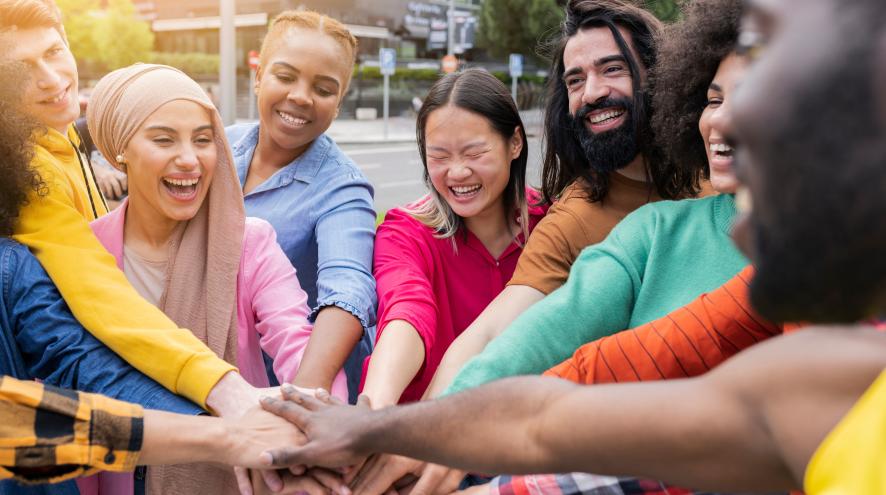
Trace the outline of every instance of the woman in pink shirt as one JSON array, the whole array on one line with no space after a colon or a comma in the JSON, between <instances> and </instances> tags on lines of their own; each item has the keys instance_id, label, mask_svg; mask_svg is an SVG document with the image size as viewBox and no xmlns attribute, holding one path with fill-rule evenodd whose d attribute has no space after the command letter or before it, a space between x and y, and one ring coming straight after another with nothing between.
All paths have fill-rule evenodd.
<instances>
[{"instance_id":1,"label":"woman in pink shirt","mask_svg":"<svg viewBox=\"0 0 886 495\"><path fill-rule=\"evenodd\" d=\"M190 329L217 354L238 367L243 377L255 387L269 386L261 351L272 357L274 370L280 382L290 382L295 376L311 334L306 295L300 286L294 269L277 242L274 230L265 220L245 217L242 196L226 137L218 114L198 84L179 71L167 66L139 64L107 74L94 90L89 110L89 129L100 151L129 177L129 198L113 212L92 223L93 231L137 290L184 328ZM238 493L232 471L211 466L150 468L148 479L148 493ZM132 493L132 475L128 479L110 475L102 484L111 493ZM338 373L332 390L335 396L348 399L344 373Z\"/></svg>"},{"instance_id":2,"label":"woman in pink shirt","mask_svg":"<svg viewBox=\"0 0 886 495\"><path fill-rule=\"evenodd\" d=\"M365 364L363 392L375 408L421 399L447 347L502 289L511 277L526 237L545 212L545 208L530 205L539 197L524 185L527 156L525 131L517 109L505 86L486 71L468 70L442 77L431 89L418 114L417 129L418 144L430 193L411 205L389 211L376 232L374 266L379 302L377 345Z\"/></svg>"}]
</instances>

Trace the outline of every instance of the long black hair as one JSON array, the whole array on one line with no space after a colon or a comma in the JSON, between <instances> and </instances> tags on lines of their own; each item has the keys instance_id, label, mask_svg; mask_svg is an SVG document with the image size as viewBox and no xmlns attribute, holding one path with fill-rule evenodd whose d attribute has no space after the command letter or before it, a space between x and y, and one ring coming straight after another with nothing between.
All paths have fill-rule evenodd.
<instances>
[{"instance_id":1,"label":"long black hair","mask_svg":"<svg viewBox=\"0 0 886 495\"><path fill-rule=\"evenodd\" d=\"M424 166L424 180L430 192L431 200L423 203L411 212L414 216L433 229L443 238L451 237L462 225L462 219L456 215L436 191L431 183L428 171L425 145L426 141L426 124L431 113L440 108L450 105L469 111L485 118L491 126L506 142L512 138L516 129L522 139L523 145L519 156L511 161L509 179L503 194L504 212L509 223L515 211L519 211L520 225L526 236L528 226L528 212L525 188L525 179L528 156L528 143L523 123L516 105L507 87L495 77L483 69L468 69L463 71L449 74L438 80L430 89L417 116L416 135L419 153Z\"/></svg>"},{"instance_id":2,"label":"long black hair","mask_svg":"<svg viewBox=\"0 0 886 495\"><path fill-rule=\"evenodd\" d=\"M604 200L609 190L609 176L593 170L571 128L567 89L562 78L565 68L563 57L566 43L581 30L594 27L608 27L631 71L634 102L632 120L635 126L638 148L644 157L648 176L658 194L663 198L672 199L697 193L698 172L665 159L663 154L656 145L650 123L651 106L648 88L642 83L642 68L651 69L655 66L657 57L657 41L662 29L662 23L649 12L628 2L619 0L573 0L567 4L565 17L558 37L550 42L547 50L552 59L546 90L547 100L544 128L545 148L542 176L542 192L544 201L551 201L560 195L565 187L578 179L583 179L588 200L594 202ZM630 33L631 43L639 58L634 57L627 42L617 27L622 27Z\"/></svg>"}]
</instances>

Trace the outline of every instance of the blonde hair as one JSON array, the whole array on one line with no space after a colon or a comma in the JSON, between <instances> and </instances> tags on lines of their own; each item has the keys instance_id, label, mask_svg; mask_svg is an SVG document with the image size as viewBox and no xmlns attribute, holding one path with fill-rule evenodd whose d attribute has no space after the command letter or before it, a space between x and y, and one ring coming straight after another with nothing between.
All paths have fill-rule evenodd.
<instances>
[{"instance_id":1,"label":"blonde hair","mask_svg":"<svg viewBox=\"0 0 886 495\"><path fill-rule=\"evenodd\" d=\"M27 29L41 27L50 27L55 29L61 34L62 38L66 39L59 8L52 0L0 0L0 34L20 29Z\"/></svg>"},{"instance_id":2,"label":"blonde hair","mask_svg":"<svg viewBox=\"0 0 886 495\"><path fill-rule=\"evenodd\" d=\"M274 46L290 29L297 28L320 31L335 40L347 54L352 66L356 60L357 48L357 40L344 24L337 20L326 15L311 10L287 10L276 16L272 21L268 32L263 40L259 57L262 68L266 65L267 59ZM349 71L345 85L345 89L350 81L351 73Z\"/></svg>"}]
</instances>

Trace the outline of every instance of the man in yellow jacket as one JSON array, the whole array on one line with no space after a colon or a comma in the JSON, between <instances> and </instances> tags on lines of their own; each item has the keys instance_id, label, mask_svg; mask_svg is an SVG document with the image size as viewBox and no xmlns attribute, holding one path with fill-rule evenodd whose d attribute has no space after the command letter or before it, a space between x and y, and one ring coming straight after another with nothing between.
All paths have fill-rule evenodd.
<instances>
[{"instance_id":1,"label":"man in yellow jacket","mask_svg":"<svg viewBox=\"0 0 886 495\"><path fill-rule=\"evenodd\" d=\"M88 224L108 211L73 123L79 114L78 74L75 60L67 44L58 9L51 0L0 0L0 57L3 61L24 64L29 75L22 101L23 110L47 130L36 137L33 165L47 186L38 194L33 194L21 212L14 239L29 247L51 277L74 314L84 327L129 363L167 388L223 415L236 414L257 404L255 392L236 371L234 367L217 356L188 330L180 328L157 308L146 301L133 289L108 253L94 236Z\"/></svg>"}]
</instances>

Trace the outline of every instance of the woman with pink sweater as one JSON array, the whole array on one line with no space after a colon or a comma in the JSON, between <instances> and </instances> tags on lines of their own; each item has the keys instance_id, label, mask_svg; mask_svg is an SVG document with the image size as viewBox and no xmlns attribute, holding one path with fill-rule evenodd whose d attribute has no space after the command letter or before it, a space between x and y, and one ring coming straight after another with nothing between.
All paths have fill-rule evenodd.
<instances>
[{"instance_id":1,"label":"woman with pink sweater","mask_svg":"<svg viewBox=\"0 0 886 495\"><path fill-rule=\"evenodd\" d=\"M237 366L242 376L255 387L269 386L261 352L273 358L273 370L281 383L290 382L295 376L311 334L306 295L300 286L294 269L276 241L274 229L264 220L245 217L242 197L230 150L219 115L198 84L179 71L168 66L137 64L105 75L93 92L88 115L89 130L102 154L129 177L129 198L113 212L92 223L92 229L137 291L183 327L189 329L220 357ZM150 468L147 493L237 493L237 485L231 470L212 466ZM131 493L132 477L104 476L103 485L109 493ZM331 392L343 399L348 398L344 374L339 372Z\"/></svg>"}]
</instances>

